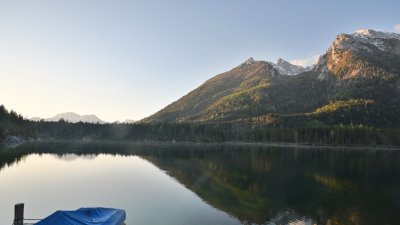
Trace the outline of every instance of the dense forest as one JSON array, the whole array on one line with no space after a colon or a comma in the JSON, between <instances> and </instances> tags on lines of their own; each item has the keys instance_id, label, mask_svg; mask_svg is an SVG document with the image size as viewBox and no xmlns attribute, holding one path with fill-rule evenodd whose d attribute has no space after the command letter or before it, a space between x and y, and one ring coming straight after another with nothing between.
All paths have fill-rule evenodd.
<instances>
[{"instance_id":1,"label":"dense forest","mask_svg":"<svg viewBox=\"0 0 400 225\"><path fill-rule=\"evenodd\" d=\"M149 142L153 141L162 142L234 142L292 143L299 144L324 145L346 145L369 146L383 145L400 146L400 129L390 128L376 128L360 124L336 125L328 125L312 118L276 118L272 116L264 118L256 118L252 120L238 123L165 123L147 124L143 123L131 124L120 124L112 123L106 124L80 123L73 123L63 120L57 122L33 121L27 120L13 111L8 111L4 106L0 106L0 138L2 139L7 135L15 135L26 139L39 140L115 140ZM270 122L275 119L286 121L295 120L304 122L292 123L291 128L283 122L279 123Z\"/></svg>"}]
</instances>

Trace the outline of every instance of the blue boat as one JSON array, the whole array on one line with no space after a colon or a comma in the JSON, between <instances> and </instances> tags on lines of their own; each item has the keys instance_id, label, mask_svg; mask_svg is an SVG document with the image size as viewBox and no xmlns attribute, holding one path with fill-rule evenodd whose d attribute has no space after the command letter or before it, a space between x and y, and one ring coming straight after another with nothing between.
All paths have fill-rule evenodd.
<instances>
[{"instance_id":1,"label":"blue boat","mask_svg":"<svg viewBox=\"0 0 400 225\"><path fill-rule=\"evenodd\" d=\"M41 220L34 225L119 225L124 224L125 218L126 220L126 215L125 210L110 208L81 208L74 211L64 211L60 210L55 212L42 220Z\"/></svg>"}]
</instances>

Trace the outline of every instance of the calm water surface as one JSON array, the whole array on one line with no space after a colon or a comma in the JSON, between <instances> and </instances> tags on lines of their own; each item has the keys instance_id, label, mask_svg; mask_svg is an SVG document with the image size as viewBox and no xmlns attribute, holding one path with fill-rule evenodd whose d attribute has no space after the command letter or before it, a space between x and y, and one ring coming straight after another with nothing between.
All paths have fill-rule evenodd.
<instances>
[{"instance_id":1,"label":"calm water surface","mask_svg":"<svg viewBox=\"0 0 400 225\"><path fill-rule=\"evenodd\" d=\"M127 211L127 225L154 224L200 224L390 224L400 224L400 151L304 149L235 145L192 145L174 144L166 145L99 143L39 143L23 145L16 149L0 149L0 224L12 224L14 203L25 202L25 218L43 218L59 209L71 210L83 207L97 206L121 208Z\"/></svg>"}]
</instances>

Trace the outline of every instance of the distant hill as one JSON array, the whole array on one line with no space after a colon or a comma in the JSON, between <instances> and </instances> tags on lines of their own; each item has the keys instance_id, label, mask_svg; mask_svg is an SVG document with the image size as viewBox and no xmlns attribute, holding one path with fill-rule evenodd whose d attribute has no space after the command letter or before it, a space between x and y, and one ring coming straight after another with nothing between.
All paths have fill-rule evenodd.
<instances>
[{"instance_id":1,"label":"distant hill","mask_svg":"<svg viewBox=\"0 0 400 225\"><path fill-rule=\"evenodd\" d=\"M130 124L136 123L137 121L129 119L127 119L123 121L123 123Z\"/></svg>"},{"instance_id":2,"label":"distant hill","mask_svg":"<svg viewBox=\"0 0 400 225\"><path fill-rule=\"evenodd\" d=\"M238 66L229 71L213 77L197 88L153 115L140 121L146 123L169 122L219 122L260 121L269 123L277 122L288 125L301 121L305 123L342 124L361 124L379 126L400 126L400 51L400 34L363 29L350 34L339 34L330 47L320 58L317 64L307 70L280 59L277 64L265 61L256 61L251 58Z\"/></svg>"},{"instance_id":3,"label":"distant hill","mask_svg":"<svg viewBox=\"0 0 400 225\"><path fill-rule=\"evenodd\" d=\"M80 115L76 113L72 112L68 112L64 113L61 113L54 116L50 118L44 118L34 117L30 119L34 121L39 121L43 119L45 121L53 121L55 122L60 120L63 119L69 122L74 123L81 122L94 123L98 123L102 124L106 123L106 122L102 120L95 115Z\"/></svg>"}]
</instances>

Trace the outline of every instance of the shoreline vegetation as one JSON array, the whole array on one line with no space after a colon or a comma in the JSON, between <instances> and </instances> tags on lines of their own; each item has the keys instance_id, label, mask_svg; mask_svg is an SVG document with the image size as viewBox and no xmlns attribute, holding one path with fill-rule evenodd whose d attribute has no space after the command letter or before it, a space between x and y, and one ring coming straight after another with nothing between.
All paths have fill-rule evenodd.
<instances>
[{"instance_id":1,"label":"shoreline vegetation","mask_svg":"<svg viewBox=\"0 0 400 225\"><path fill-rule=\"evenodd\" d=\"M169 140L160 141L144 140L138 140L134 141L128 140L106 140L62 139L58 139L51 138L47 139L31 139L27 141L24 140L16 145L14 142L9 142L6 140L0 140L0 145L3 144L10 146L14 149L14 143L16 147L23 144L61 143L93 144L97 144L102 145L106 144L119 145L117 144L132 146L150 146L154 145L158 146L163 145L175 145L180 146L191 145L189 146L205 145L212 146L219 145L230 146L228 145L237 146L264 147L277 147L301 149L318 149L341 150L400 150L400 146L388 145L364 146L366 145L339 145L317 144L312 144L280 142L254 142L232 141L208 142L181 141Z\"/></svg>"},{"instance_id":2,"label":"shoreline vegetation","mask_svg":"<svg viewBox=\"0 0 400 225\"><path fill-rule=\"evenodd\" d=\"M28 141L40 140L49 141L53 140L108 141L141 142L148 143L148 142L171 143L177 142L198 143L245 143L271 145L302 146L311 147L315 146L326 147L344 146L349 147L366 147L391 149L400 147L400 128L378 128L361 125L351 125L311 126L285 126L273 125L259 122L247 123L159 123L151 124L147 123L123 124L112 123L106 124L80 123L73 123L63 120L56 122L35 121L27 120L13 111L8 112L4 107L0 105L0 141L10 136L16 136Z\"/></svg>"},{"instance_id":3,"label":"shoreline vegetation","mask_svg":"<svg viewBox=\"0 0 400 225\"><path fill-rule=\"evenodd\" d=\"M69 144L73 143L78 144L92 144L105 145L109 144L114 145L121 145L138 147L139 146L169 146L173 145L178 146L183 146L187 145L194 146L204 145L209 146L216 146L220 145L227 146L231 145L234 146L265 147L277 147L299 149L314 149L341 150L366 150L370 151L377 150L400 150L400 146L386 146L382 145L378 146L349 145L320 145L308 144L294 143L260 142L243 142L239 141L215 142L196 142L184 141L180 142L172 141L140 141L118 140L93 140L71 139L43 139L39 140L34 140L24 141L18 144L17 146L24 144L49 144L53 143L62 144L62 143ZM0 140L0 144L6 144L7 146L7 141Z\"/></svg>"}]
</instances>

